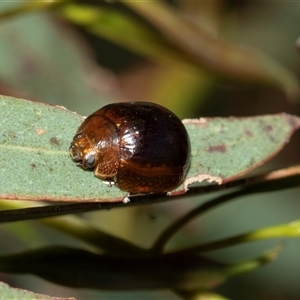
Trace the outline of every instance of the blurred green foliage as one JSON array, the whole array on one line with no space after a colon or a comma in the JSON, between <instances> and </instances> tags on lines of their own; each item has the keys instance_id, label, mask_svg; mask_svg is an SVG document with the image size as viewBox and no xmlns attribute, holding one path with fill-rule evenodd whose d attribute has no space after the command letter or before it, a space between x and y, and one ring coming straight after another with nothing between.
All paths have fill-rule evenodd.
<instances>
[{"instance_id":1,"label":"blurred green foliage","mask_svg":"<svg viewBox=\"0 0 300 300\"><path fill-rule=\"evenodd\" d=\"M237 6L236 1L175 1L171 4L163 1L156 1L145 5L141 2L120 1L103 3L46 1L2 2L0 6L0 93L13 96L61 105L85 115L92 112L108 102L131 100L141 100L157 102L168 107L182 117L197 117L201 115L252 115L282 112L299 114L298 96L299 66L299 55L296 51L295 42L299 36L299 24L300 6L299 2L260 2L242 1ZM169 246L189 245L195 239L204 242L222 238L272 224L286 223L298 218L299 190L295 190L243 197L242 201L229 203L189 224L174 236ZM178 202L90 213L84 216L91 225L145 247L152 245L161 229L211 196L205 196ZM278 261L264 268L233 279L216 291L232 299L296 299L300 297L299 283L298 253L299 239L288 243ZM29 223L30 230L20 222L12 228L7 224L1 228L1 235L6 242L1 245L0 253L8 253L34 246L58 244L78 245L71 237L46 229L35 223ZM120 294L116 293L80 292L74 295L74 290L62 289L34 278L2 276L4 281L18 280L18 285L41 293L74 296L79 299L125 299L180 299L178 295L191 300L193 296L178 292L177 295L167 291L159 292ZM231 261L244 258L274 246L275 241L266 241L258 243L244 245L212 253L210 257ZM271 165L292 164L299 160L299 137ZM122 62L123 68L116 68L116 62ZM26 236L26 243L17 236Z\"/></svg>"}]
</instances>

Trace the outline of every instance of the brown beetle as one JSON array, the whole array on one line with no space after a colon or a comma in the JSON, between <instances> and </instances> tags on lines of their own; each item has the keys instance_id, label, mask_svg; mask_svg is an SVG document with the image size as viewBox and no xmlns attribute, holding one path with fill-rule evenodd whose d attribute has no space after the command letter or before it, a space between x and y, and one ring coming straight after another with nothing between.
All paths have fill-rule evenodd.
<instances>
[{"instance_id":1,"label":"brown beetle","mask_svg":"<svg viewBox=\"0 0 300 300\"><path fill-rule=\"evenodd\" d=\"M107 105L87 117L77 131L70 146L70 155L77 165L85 169L94 169L95 175L110 184L116 184L120 189L132 193L161 193L171 191L180 185L185 178L190 162L190 142L186 129L178 117L167 109L157 104L146 102L127 102Z\"/></svg>"}]
</instances>

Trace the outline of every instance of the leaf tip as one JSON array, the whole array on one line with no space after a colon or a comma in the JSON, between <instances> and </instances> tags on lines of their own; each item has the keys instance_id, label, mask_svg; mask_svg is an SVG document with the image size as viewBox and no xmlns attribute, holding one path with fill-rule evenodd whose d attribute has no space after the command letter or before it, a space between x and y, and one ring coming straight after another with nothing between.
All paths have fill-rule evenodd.
<instances>
[{"instance_id":1,"label":"leaf tip","mask_svg":"<svg viewBox=\"0 0 300 300\"><path fill-rule=\"evenodd\" d=\"M283 113L283 115L287 122L293 130L297 130L300 126L300 118L298 116L292 115L285 113Z\"/></svg>"}]
</instances>

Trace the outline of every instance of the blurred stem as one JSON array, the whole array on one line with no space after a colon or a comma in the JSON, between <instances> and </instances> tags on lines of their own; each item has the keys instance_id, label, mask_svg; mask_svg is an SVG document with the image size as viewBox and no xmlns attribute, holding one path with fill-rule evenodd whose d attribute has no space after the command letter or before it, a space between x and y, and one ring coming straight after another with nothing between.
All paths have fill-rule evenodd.
<instances>
[{"instance_id":1,"label":"blurred stem","mask_svg":"<svg viewBox=\"0 0 300 300\"><path fill-rule=\"evenodd\" d=\"M58 0L49 0L45 1L39 0L41 1L29 1L22 3L15 7L10 9L8 9L0 13L0 21L3 21L10 18L19 16L20 15L30 12L41 10L49 9L60 4L62 2Z\"/></svg>"},{"instance_id":2,"label":"blurred stem","mask_svg":"<svg viewBox=\"0 0 300 300\"><path fill-rule=\"evenodd\" d=\"M112 254L125 255L130 253L131 255L135 253L144 253L145 250L127 241L117 237L115 237L100 230L95 228L83 219L75 216L62 216L54 218L44 218L39 220L40 223L81 240L99 248ZM32 202L22 201L4 201L6 200L0 202L0 207L7 209L19 208L26 205L26 207L36 205Z\"/></svg>"},{"instance_id":3,"label":"blurred stem","mask_svg":"<svg viewBox=\"0 0 300 300\"><path fill-rule=\"evenodd\" d=\"M200 66L219 77L247 82L276 85L283 89L287 95L291 100L297 101L300 93L298 81L294 74L276 61L260 52L236 44L223 41L214 37L200 26L195 26L186 20L179 11L174 9L164 1L136 1L118 0L122 3L147 20L169 40L196 62Z\"/></svg>"},{"instance_id":4,"label":"blurred stem","mask_svg":"<svg viewBox=\"0 0 300 300\"><path fill-rule=\"evenodd\" d=\"M178 219L168 227L162 232L157 240L152 247L152 251L155 253L162 253L167 243L172 237L174 235L184 226L195 218L220 205L236 198L243 195L243 190L239 190L239 191L224 195L221 196L215 199L205 203L190 211L185 215L179 219Z\"/></svg>"},{"instance_id":5,"label":"blurred stem","mask_svg":"<svg viewBox=\"0 0 300 300\"><path fill-rule=\"evenodd\" d=\"M39 220L39 222L47 226L72 236L80 240L88 243L107 252L111 255L125 256L127 255L142 254L147 251L125 240L102 231L93 227L88 223L84 220L74 216L62 216L64 217L52 218L47 218Z\"/></svg>"},{"instance_id":6,"label":"blurred stem","mask_svg":"<svg viewBox=\"0 0 300 300\"><path fill-rule=\"evenodd\" d=\"M106 39L156 63L162 65L173 66L188 72L199 72L199 68L195 64L189 57L171 45L152 29L134 18L127 15L112 8L102 7L96 7L89 5L85 5L72 3L61 7L59 10L60 15L75 24L81 26L91 33Z\"/></svg>"},{"instance_id":7,"label":"blurred stem","mask_svg":"<svg viewBox=\"0 0 300 300\"><path fill-rule=\"evenodd\" d=\"M253 270L257 269L263 265L269 263L277 258L283 247L279 245L261 255L261 256L254 259L234 264L228 266L227 271L226 269L227 276L235 276L239 274L249 272Z\"/></svg>"},{"instance_id":8,"label":"blurred stem","mask_svg":"<svg viewBox=\"0 0 300 300\"><path fill-rule=\"evenodd\" d=\"M300 219L289 223L273 226L260 229L243 234L213 242L200 245L180 250L173 250L167 253L174 254L174 253L179 254L185 254L198 252L199 253L210 251L217 250L227 247L234 246L243 243L256 241L269 239L280 238L300 238Z\"/></svg>"},{"instance_id":9,"label":"blurred stem","mask_svg":"<svg viewBox=\"0 0 300 300\"><path fill-rule=\"evenodd\" d=\"M238 183L241 184L252 183L252 185L226 195L223 195L196 208L175 222L162 233L150 251L138 247L122 239L112 236L92 227L83 220L73 216L54 218L45 218L50 215L53 216L57 215L101 209L132 205L153 203L153 199L166 201L178 198L177 196L171 197L152 195L138 197L129 204L117 203L78 203L66 205L56 205L36 207L27 207L37 205L33 202L25 202L26 209L23 201L9 201L5 200L1 202L2 209L9 209L0 212L0 222L4 222L33 219L34 218L44 218L39 222L89 243L103 250L120 255L125 253L148 254L161 254L167 241L181 228L188 222L202 214L210 209L235 198L249 194L261 192L267 192L284 189L291 187L299 186L299 166L287 168L246 179L233 182L226 187L234 186ZM234 245L245 242L271 238L286 237L298 237L300 230L300 221L296 221L291 223L266 228L231 238L193 247L186 250L177 250L176 253L188 251L189 252L210 251ZM151 200L149 202L145 201L145 197ZM261 181L253 185L259 178ZM210 187L210 192L215 190ZM189 195L183 196L179 196L182 198Z\"/></svg>"},{"instance_id":10,"label":"blurred stem","mask_svg":"<svg viewBox=\"0 0 300 300\"><path fill-rule=\"evenodd\" d=\"M200 291L194 292L183 290L175 290L174 292L179 296L184 299L189 300L230 300L218 294L212 292L204 291Z\"/></svg>"},{"instance_id":11,"label":"blurred stem","mask_svg":"<svg viewBox=\"0 0 300 300\"><path fill-rule=\"evenodd\" d=\"M224 274L227 280L230 277L255 270L272 261L277 258L282 249L282 245L275 247L256 258L229 265L222 270L223 276ZM174 292L184 299L191 300L227 300L219 295L203 290L181 289L175 289Z\"/></svg>"},{"instance_id":12,"label":"blurred stem","mask_svg":"<svg viewBox=\"0 0 300 300\"><path fill-rule=\"evenodd\" d=\"M238 180L228 183L228 187L244 186L243 188L228 194L222 195L201 205L190 211L185 215L179 219L178 219L163 231L151 249L156 253L161 253L167 243L171 238L176 233L189 222L212 209L227 202L243 196L258 193L268 192L280 190L300 186L300 180L299 176L300 172L300 166L295 166L278 170L261 175L255 176L245 179Z\"/></svg>"},{"instance_id":13,"label":"blurred stem","mask_svg":"<svg viewBox=\"0 0 300 300\"><path fill-rule=\"evenodd\" d=\"M202 28L203 28L213 36L217 37L222 29L223 25L224 13L224 9L226 4L225 1L177 1L178 8L181 12L183 16L185 16L190 20Z\"/></svg>"}]
</instances>

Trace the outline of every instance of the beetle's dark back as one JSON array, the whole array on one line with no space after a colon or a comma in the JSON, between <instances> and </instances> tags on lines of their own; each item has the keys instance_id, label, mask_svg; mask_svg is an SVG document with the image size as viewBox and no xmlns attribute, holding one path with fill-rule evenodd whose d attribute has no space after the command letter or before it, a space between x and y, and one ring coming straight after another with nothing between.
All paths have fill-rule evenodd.
<instances>
[{"instance_id":1,"label":"beetle's dark back","mask_svg":"<svg viewBox=\"0 0 300 300\"><path fill-rule=\"evenodd\" d=\"M123 151L124 160L129 156L138 163L147 164L147 160L154 166L160 166L162 162L166 165L183 165L186 161L186 154L190 152L190 144L188 135L186 130L180 119L173 113L167 109L159 105L145 102L136 102L132 103L111 104L105 107L110 113L114 115L114 120L119 119L120 123L118 128L119 132L119 137L128 140L129 150L124 144Z\"/></svg>"},{"instance_id":2,"label":"beetle's dark back","mask_svg":"<svg viewBox=\"0 0 300 300\"><path fill-rule=\"evenodd\" d=\"M129 103L112 104L105 107L103 112L107 117L112 119L116 124L120 141L120 148L121 162L117 177L117 183L122 189L134 192L161 192L168 191L177 187L185 178L189 163L190 157L190 141L186 130L180 119L173 113L160 105L144 102Z\"/></svg>"}]
</instances>

